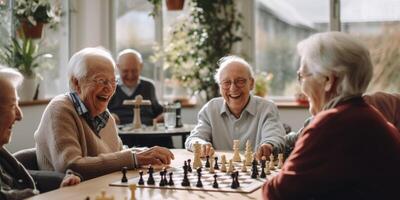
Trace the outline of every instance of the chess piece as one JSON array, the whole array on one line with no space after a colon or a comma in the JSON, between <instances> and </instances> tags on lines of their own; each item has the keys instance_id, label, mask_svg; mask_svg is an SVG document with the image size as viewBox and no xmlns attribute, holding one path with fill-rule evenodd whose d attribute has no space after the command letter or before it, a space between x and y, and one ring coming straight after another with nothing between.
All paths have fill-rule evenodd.
<instances>
[{"instance_id":1,"label":"chess piece","mask_svg":"<svg viewBox=\"0 0 400 200\"><path fill-rule=\"evenodd\" d=\"M232 173L235 169L233 165L233 163L232 159L229 160L228 173Z\"/></svg>"},{"instance_id":2,"label":"chess piece","mask_svg":"<svg viewBox=\"0 0 400 200\"><path fill-rule=\"evenodd\" d=\"M221 163L226 164L226 157L227 156L223 155L221 157Z\"/></svg>"},{"instance_id":3,"label":"chess piece","mask_svg":"<svg viewBox=\"0 0 400 200\"><path fill-rule=\"evenodd\" d=\"M218 157L217 156L213 159L215 159L214 169L219 170L218 161Z\"/></svg>"},{"instance_id":4,"label":"chess piece","mask_svg":"<svg viewBox=\"0 0 400 200\"><path fill-rule=\"evenodd\" d=\"M153 176L154 168L150 165L149 165L148 169L148 173L149 177L148 175L147 185L154 185L155 183Z\"/></svg>"},{"instance_id":5,"label":"chess piece","mask_svg":"<svg viewBox=\"0 0 400 200\"><path fill-rule=\"evenodd\" d=\"M274 156L272 153L269 158L270 158L269 167L270 170L275 170Z\"/></svg>"},{"instance_id":6,"label":"chess piece","mask_svg":"<svg viewBox=\"0 0 400 200\"><path fill-rule=\"evenodd\" d=\"M136 188L137 188L136 184L131 184L130 186L129 184L129 188L131 193L131 200L135 200L136 199L135 194Z\"/></svg>"},{"instance_id":7,"label":"chess piece","mask_svg":"<svg viewBox=\"0 0 400 200\"><path fill-rule=\"evenodd\" d=\"M258 177L258 173L257 162L254 158L252 164L252 171L251 178L256 179Z\"/></svg>"},{"instance_id":8,"label":"chess piece","mask_svg":"<svg viewBox=\"0 0 400 200\"><path fill-rule=\"evenodd\" d=\"M187 167L188 166L187 170L188 168L188 172L190 172L191 174L192 170L191 163L191 159L188 159L187 163L188 163Z\"/></svg>"},{"instance_id":9,"label":"chess piece","mask_svg":"<svg viewBox=\"0 0 400 200\"><path fill-rule=\"evenodd\" d=\"M125 100L123 101L123 105L134 105L134 111L133 124L133 128L136 129L140 129L141 127L140 109L140 106L143 105L151 105L151 101L149 100L143 100L143 98L141 95L137 95L135 98L135 100Z\"/></svg>"},{"instance_id":10,"label":"chess piece","mask_svg":"<svg viewBox=\"0 0 400 200\"><path fill-rule=\"evenodd\" d=\"M141 169L139 172L140 178L138 182L139 185L144 185L143 175L143 171Z\"/></svg>"},{"instance_id":11,"label":"chess piece","mask_svg":"<svg viewBox=\"0 0 400 200\"><path fill-rule=\"evenodd\" d=\"M215 151L213 147L210 147L210 149L209 153L210 157L214 157Z\"/></svg>"},{"instance_id":12,"label":"chess piece","mask_svg":"<svg viewBox=\"0 0 400 200\"><path fill-rule=\"evenodd\" d=\"M95 199L96 200L114 200L114 197L113 196L109 197L108 198L105 191L102 191L100 196L96 196Z\"/></svg>"},{"instance_id":13,"label":"chess piece","mask_svg":"<svg viewBox=\"0 0 400 200\"><path fill-rule=\"evenodd\" d=\"M122 167L122 171L121 169L123 175L121 179L122 184L123 183L127 183L128 181L126 175L127 171L127 167Z\"/></svg>"},{"instance_id":14,"label":"chess piece","mask_svg":"<svg viewBox=\"0 0 400 200\"><path fill-rule=\"evenodd\" d=\"M243 172L247 172L246 164L246 160L244 158L242 165L241 171Z\"/></svg>"},{"instance_id":15,"label":"chess piece","mask_svg":"<svg viewBox=\"0 0 400 200\"><path fill-rule=\"evenodd\" d=\"M266 158L267 157L263 156L261 162L261 171L260 178L266 178L265 168L266 166Z\"/></svg>"},{"instance_id":16,"label":"chess piece","mask_svg":"<svg viewBox=\"0 0 400 200\"><path fill-rule=\"evenodd\" d=\"M251 145L249 140L248 139L246 143L245 156L246 164L247 166L251 166L253 158L253 154Z\"/></svg>"},{"instance_id":17,"label":"chess piece","mask_svg":"<svg viewBox=\"0 0 400 200\"><path fill-rule=\"evenodd\" d=\"M227 172L226 166L224 162L222 162L221 165L221 170L219 171L223 172Z\"/></svg>"},{"instance_id":18,"label":"chess piece","mask_svg":"<svg viewBox=\"0 0 400 200\"><path fill-rule=\"evenodd\" d=\"M216 173L214 176L214 180L212 188L213 187L214 188L218 188L217 177Z\"/></svg>"},{"instance_id":19,"label":"chess piece","mask_svg":"<svg viewBox=\"0 0 400 200\"><path fill-rule=\"evenodd\" d=\"M265 173L266 175L270 175L271 173L269 167L269 160L265 167Z\"/></svg>"},{"instance_id":20,"label":"chess piece","mask_svg":"<svg viewBox=\"0 0 400 200\"><path fill-rule=\"evenodd\" d=\"M173 176L173 172L170 172L169 175L169 180L168 184L169 186L173 186L174 184L172 177Z\"/></svg>"},{"instance_id":21,"label":"chess piece","mask_svg":"<svg viewBox=\"0 0 400 200\"><path fill-rule=\"evenodd\" d=\"M190 186L190 183L187 175L188 173L188 164L187 166L186 162L185 160L183 168L184 172L184 176L182 181L181 184L181 185L185 187Z\"/></svg>"},{"instance_id":22,"label":"chess piece","mask_svg":"<svg viewBox=\"0 0 400 200\"><path fill-rule=\"evenodd\" d=\"M159 185L161 187L165 186L164 177L164 171L160 171L160 177L161 177Z\"/></svg>"},{"instance_id":23,"label":"chess piece","mask_svg":"<svg viewBox=\"0 0 400 200\"><path fill-rule=\"evenodd\" d=\"M201 168L197 168L198 182L197 180L196 187L203 187L203 185L201 181Z\"/></svg>"},{"instance_id":24,"label":"chess piece","mask_svg":"<svg viewBox=\"0 0 400 200\"><path fill-rule=\"evenodd\" d=\"M237 140L234 140L233 143L234 143L233 145L233 149L234 153L233 158L232 157L233 162L241 162L241 158L239 152L239 142L241 141Z\"/></svg>"},{"instance_id":25,"label":"chess piece","mask_svg":"<svg viewBox=\"0 0 400 200\"><path fill-rule=\"evenodd\" d=\"M210 162L209 161L210 157L208 154L206 157L206 161L205 166L206 168L210 168Z\"/></svg>"},{"instance_id":26,"label":"chess piece","mask_svg":"<svg viewBox=\"0 0 400 200\"><path fill-rule=\"evenodd\" d=\"M277 168L280 169L282 168L284 160L284 159L283 155L284 157L283 153L279 153L278 156L278 164Z\"/></svg>"},{"instance_id":27,"label":"chess piece","mask_svg":"<svg viewBox=\"0 0 400 200\"><path fill-rule=\"evenodd\" d=\"M196 169L200 167L202 167L201 158L200 160L201 152L201 145L197 142L194 144L193 145L194 158L193 163L193 168Z\"/></svg>"},{"instance_id":28,"label":"chess piece","mask_svg":"<svg viewBox=\"0 0 400 200\"><path fill-rule=\"evenodd\" d=\"M237 170L235 173L235 183L237 187L240 187L239 178L238 180L239 173Z\"/></svg>"},{"instance_id":29,"label":"chess piece","mask_svg":"<svg viewBox=\"0 0 400 200\"><path fill-rule=\"evenodd\" d=\"M232 173L231 174L232 181L231 186L232 189L237 189L236 179L235 176L236 178L236 173L234 172Z\"/></svg>"},{"instance_id":30,"label":"chess piece","mask_svg":"<svg viewBox=\"0 0 400 200\"><path fill-rule=\"evenodd\" d=\"M209 172L211 173L215 173L215 171L213 170L215 170L213 166L214 164L214 159L212 158L210 159L210 163Z\"/></svg>"}]
</instances>

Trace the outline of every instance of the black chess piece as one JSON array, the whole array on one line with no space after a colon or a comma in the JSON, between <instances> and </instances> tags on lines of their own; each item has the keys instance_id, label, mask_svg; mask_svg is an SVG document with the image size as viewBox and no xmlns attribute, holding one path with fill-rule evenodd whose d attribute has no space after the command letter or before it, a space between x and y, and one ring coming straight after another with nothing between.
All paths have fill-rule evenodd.
<instances>
[{"instance_id":1,"label":"black chess piece","mask_svg":"<svg viewBox=\"0 0 400 200\"><path fill-rule=\"evenodd\" d=\"M208 154L206 157L206 161L205 166L206 168L210 168L210 164L209 159L210 158Z\"/></svg>"},{"instance_id":2,"label":"black chess piece","mask_svg":"<svg viewBox=\"0 0 400 200\"><path fill-rule=\"evenodd\" d=\"M161 177L159 185L161 187L165 186L164 179L164 171L160 171L160 177Z\"/></svg>"},{"instance_id":3,"label":"black chess piece","mask_svg":"<svg viewBox=\"0 0 400 200\"><path fill-rule=\"evenodd\" d=\"M138 185L144 185L143 175L143 171L141 169L139 172L140 178L138 182Z\"/></svg>"},{"instance_id":4,"label":"black chess piece","mask_svg":"<svg viewBox=\"0 0 400 200\"><path fill-rule=\"evenodd\" d=\"M261 162L261 171L260 178L266 178L265 168L266 164L266 160L264 159L262 159Z\"/></svg>"},{"instance_id":5,"label":"black chess piece","mask_svg":"<svg viewBox=\"0 0 400 200\"><path fill-rule=\"evenodd\" d=\"M181 183L181 185L186 187L191 185L190 184L187 174L188 174L188 166L185 160L183 168L184 172L184 177Z\"/></svg>"},{"instance_id":6,"label":"black chess piece","mask_svg":"<svg viewBox=\"0 0 400 200\"><path fill-rule=\"evenodd\" d=\"M148 172L149 176L147 181L147 185L154 185L155 183L153 176L153 174L154 170L152 166L150 165L148 168Z\"/></svg>"},{"instance_id":7,"label":"black chess piece","mask_svg":"<svg viewBox=\"0 0 400 200\"><path fill-rule=\"evenodd\" d=\"M216 179L217 177L216 173L214 176L214 180L212 188L213 187L214 188L218 188L219 187Z\"/></svg>"},{"instance_id":8,"label":"black chess piece","mask_svg":"<svg viewBox=\"0 0 400 200\"><path fill-rule=\"evenodd\" d=\"M236 175L234 171L232 174L231 172L232 184L231 182L231 187L232 189L236 189L237 187L236 180L235 179Z\"/></svg>"},{"instance_id":9,"label":"black chess piece","mask_svg":"<svg viewBox=\"0 0 400 200\"><path fill-rule=\"evenodd\" d=\"M214 169L219 170L218 159L218 157L213 158L215 159Z\"/></svg>"},{"instance_id":10,"label":"black chess piece","mask_svg":"<svg viewBox=\"0 0 400 200\"><path fill-rule=\"evenodd\" d=\"M189 159L187 160L188 164L188 172L190 172L191 174L192 170L191 163L191 159Z\"/></svg>"},{"instance_id":11,"label":"black chess piece","mask_svg":"<svg viewBox=\"0 0 400 200\"><path fill-rule=\"evenodd\" d=\"M237 187L240 187L239 178L238 180L239 175L239 171L236 171L235 174L235 183Z\"/></svg>"},{"instance_id":12,"label":"black chess piece","mask_svg":"<svg viewBox=\"0 0 400 200\"><path fill-rule=\"evenodd\" d=\"M163 176L161 178L164 184L164 186L168 185L167 177L165 176L167 176L167 172L166 168L163 168Z\"/></svg>"},{"instance_id":13,"label":"black chess piece","mask_svg":"<svg viewBox=\"0 0 400 200\"><path fill-rule=\"evenodd\" d=\"M121 169L123 175L121 179L122 184L123 183L127 183L128 181L126 175L127 171L127 167L122 167L122 171Z\"/></svg>"},{"instance_id":14,"label":"black chess piece","mask_svg":"<svg viewBox=\"0 0 400 200\"><path fill-rule=\"evenodd\" d=\"M169 186L173 186L174 184L172 177L173 176L173 172L170 172L169 175L169 180L168 184Z\"/></svg>"},{"instance_id":15,"label":"black chess piece","mask_svg":"<svg viewBox=\"0 0 400 200\"><path fill-rule=\"evenodd\" d=\"M203 187L203 185L201 181L201 168L199 168L201 167L197 168L198 182L197 180L196 187Z\"/></svg>"},{"instance_id":16,"label":"black chess piece","mask_svg":"<svg viewBox=\"0 0 400 200\"><path fill-rule=\"evenodd\" d=\"M255 158L252 163L252 171L251 178L255 179L259 176L258 175L257 160L256 162Z\"/></svg>"}]
</instances>

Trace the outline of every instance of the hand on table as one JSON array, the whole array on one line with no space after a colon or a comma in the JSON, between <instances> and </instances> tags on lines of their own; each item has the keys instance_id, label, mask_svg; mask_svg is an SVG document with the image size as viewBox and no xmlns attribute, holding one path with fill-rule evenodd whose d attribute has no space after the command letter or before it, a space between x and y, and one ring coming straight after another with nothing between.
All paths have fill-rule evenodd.
<instances>
[{"instance_id":1,"label":"hand on table","mask_svg":"<svg viewBox=\"0 0 400 200\"><path fill-rule=\"evenodd\" d=\"M151 148L150 149L139 152L136 155L137 160L139 165L150 165L148 164L155 165L168 165L171 163L171 159L174 159L174 156L172 152L168 149L163 147L155 146Z\"/></svg>"},{"instance_id":2,"label":"hand on table","mask_svg":"<svg viewBox=\"0 0 400 200\"><path fill-rule=\"evenodd\" d=\"M79 184L81 182L81 178L80 177L75 175L72 173L67 173L65 177L63 179L60 185L60 187L63 187L75 185Z\"/></svg>"},{"instance_id":3,"label":"hand on table","mask_svg":"<svg viewBox=\"0 0 400 200\"><path fill-rule=\"evenodd\" d=\"M272 154L273 148L271 144L262 144L258 149L256 153L256 158L257 160L261 160L261 159L264 155L268 161L269 160L269 156Z\"/></svg>"},{"instance_id":4,"label":"hand on table","mask_svg":"<svg viewBox=\"0 0 400 200\"><path fill-rule=\"evenodd\" d=\"M208 156L212 156L215 152L214 149L211 144L205 144L203 145L202 146L201 153L200 157L206 157L208 154Z\"/></svg>"}]
</instances>

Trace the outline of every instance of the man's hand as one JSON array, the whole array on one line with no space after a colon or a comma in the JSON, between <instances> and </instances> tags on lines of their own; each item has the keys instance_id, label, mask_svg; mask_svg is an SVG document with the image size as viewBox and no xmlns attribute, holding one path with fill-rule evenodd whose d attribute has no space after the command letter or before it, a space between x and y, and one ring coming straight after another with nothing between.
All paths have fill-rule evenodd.
<instances>
[{"instance_id":1,"label":"man's hand","mask_svg":"<svg viewBox=\"0 0 400 200\"><path fill-rule=\"evenodd\" d=\"M256 154L256 158L259 160L261 160L261 159L264 155L267 159L268 160L270 155L272 154L273 148L271 144L262 144L258 149Z\"/></svg>"},{"instance_id":2,"label":"man's hand","mask_svg":"<svg viewBox=\"0 0 400 200\"><path fill-rule=\"evenodd\" d=\"M155 165L168 165L171 163L171 159L174 159L174 156L171 151L166 148L157 146L155 146L147 150L142 151L136 154L136 157L139 165L150 165L148 164Z\"/></svg>"},{"instance_id":3,"label":"man's hand","mask_svg":"<svg viewBox=\"0 0 400 200\"><path fill-rule=\"evenodd\" d=\"M215 152L214 149L211 144L203 144L202 147L201 153L200 157L206 157L208 154L208 156L212 156Z\"/></svg>"},{"instance_id":4,"label":"man's hand","mask_svg":"<svg viewBox=\"0 0 400 200\"><path fill-rule=\"evenodd\" d=\"M63 179L60 185L60 187L63 187L75 185L79 184L81 181L80 177L75 175L72 173L67 173L65 177Z\"/></svg>"}]
</instances>

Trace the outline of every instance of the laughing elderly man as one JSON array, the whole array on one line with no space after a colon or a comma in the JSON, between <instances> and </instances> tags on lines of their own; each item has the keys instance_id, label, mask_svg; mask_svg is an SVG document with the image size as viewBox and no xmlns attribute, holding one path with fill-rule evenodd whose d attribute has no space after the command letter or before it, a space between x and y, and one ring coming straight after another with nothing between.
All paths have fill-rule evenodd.
<instances>
[{"instance_id":1,"label":"laughing elderly man","mask_svg":"<svg viewBox=\"0 0 400 200\"><path fill-rule=\"evenodd\" d=\"M244 150L246 141L249 140L257 153L257 157L265 156L267 157L274 151L281 152L284 144L284 129L279 119L277 107L271 102L262 98L251 95L250 92L254 86L253 70L249 64L242 58L235 56L229 56L221 59L219 68L215 76L216 82L219 84L222 97L215 98L209 101L200 111L198 115L198 123L187 139L185 145L187 150L192 150L192 145L196 142L203 144L208 144L208 146L202 154L205 155L210 154L209 150L211 146L218 150L232 150L233 146L233 140L240 140L240 149Z\"/></svg>"},{"instance_id":2,"label":"laughing elderly man","mask_svg":"<svg viewBox=\"0 0 400 200\"><path fill-rule=\"evenodd\" d=\"M118 136L115 122L107 108L108 103L115 91L116 84L115 73L115 64L110 54L102 48L85 48L72 56L69 62L68 67L69 84L71 92L57 96L50 102L45 111L35 135L35 139L37 151L38 164L41 169L49 170L62 171L69 168L81 174L85 179L89 179L119 170L123 167L134 168L142 165L153 164L158 165L165 164L169 164L174 157L168 149L160 147L154 147L147 150L135 153L128 149L123 149L122 142Z\"/></svg>"}]
</instances>

